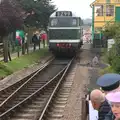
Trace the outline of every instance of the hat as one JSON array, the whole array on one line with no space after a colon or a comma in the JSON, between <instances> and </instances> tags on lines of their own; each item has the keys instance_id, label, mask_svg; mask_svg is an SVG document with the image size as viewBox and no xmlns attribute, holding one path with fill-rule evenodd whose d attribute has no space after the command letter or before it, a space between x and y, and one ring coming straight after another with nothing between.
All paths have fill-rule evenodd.
<instances>
[{"instance_id":1,"label":"hat","mask_svg":"<svg viewBox=\"0 0 120 120\"><path fill-rule=\"evenodd\" d=\"M106 95L106 99L111 102L116 102L114 103L120 102L120 92L111 92Z\"/></svg>"},{"instance_id":2,"label":"hat","mask_svg":"<svg viewBox=\"0 0 120 120\"><path fill-rule=\"evenodd\" d=\"M108 73L110 74L105 74L97 79L97 85L98 85L103 89L101 90L107 91L111 91L119 87L120 83L120 75L118 74L112 73Z\"/></svg>"}]
</instances>

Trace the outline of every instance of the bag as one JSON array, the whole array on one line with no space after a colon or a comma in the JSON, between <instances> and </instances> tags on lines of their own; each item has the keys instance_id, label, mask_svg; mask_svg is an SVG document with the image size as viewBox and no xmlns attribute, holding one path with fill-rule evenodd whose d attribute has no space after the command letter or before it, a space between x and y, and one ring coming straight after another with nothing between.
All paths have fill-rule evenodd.
<instances>
[{"instance_id":1,"label":"bag","mask_svg":"<svg viewBox=\"0 0 120 120\"><path fill-rule=\"evenodd\" d=\"M16 45L21 46L22 44L22 38L20 36L16 36L16 42L15 40Z\"/></svg>"}]
</instances>

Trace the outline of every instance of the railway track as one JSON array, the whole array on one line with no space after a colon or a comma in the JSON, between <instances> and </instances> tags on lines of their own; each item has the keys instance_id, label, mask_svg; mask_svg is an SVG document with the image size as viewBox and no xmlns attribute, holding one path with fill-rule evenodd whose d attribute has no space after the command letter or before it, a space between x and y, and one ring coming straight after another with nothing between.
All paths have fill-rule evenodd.
<instances>
[{"instance_id":1,"label":"railway track","mask_svg":"<svg viewBox=\"0 0 120 120\"><path fill-rule=\"evenodd\" d=\"M12 85L0 91L0 108L4 102L15 90L29 79L33 76L35 76L33 75L39 71L40 73L43 69L44 68L48 65L49 65L49 63L55 58L50 58L45 64L40 67L41 68L37 70L32 73L19 81Z\"/></svg>"},{"instance_id":2,"label":"railway track","mask_svg":"<svg viewBox=\"0 0 120 120\"><path fill-rule=\"evenodd\" d=\"M58 86L56 88L53 93L49 99L49 100L44 108L44 109L38 120L57 120L62 119L62 118L64 114L64 109L66 105L68 98L70 94L74 78L75 71L76 69L76 67L73 63L72 70L70 70L68 74L65 78L63 82Z\"/></svg>"},{"instance_id":3,"label":"railway track","mask_svg":"<svg viewBox=\"0 0 120 120\"><path fill-rule=\"evenodd\" d=\"M30 78L16 90L1 104L0 111L1 112L0 116L0 120L37 120L37 117L38 119L40 113L46 104L46 103L53 92L55 88L55 87L62 79L61 77L61 79L59 78L63 75L64 76L67 71L66 67L67 68L69 68L69 67L72 62L73 61L67 60L54 60L50 65L45 67L41 72L38 71ZM20 111L18 112L16 114L16 111ZM65 70L65 74L64 72ZM60 81L58 80L60 79Z\"/></svg>"}]
</instances>

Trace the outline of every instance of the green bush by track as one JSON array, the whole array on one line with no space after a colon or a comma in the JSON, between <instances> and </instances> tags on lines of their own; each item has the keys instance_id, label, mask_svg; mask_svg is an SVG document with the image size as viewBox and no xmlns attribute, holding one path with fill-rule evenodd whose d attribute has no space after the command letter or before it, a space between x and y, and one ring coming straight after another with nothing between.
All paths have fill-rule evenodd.
<instances>
[{"instance_id":1,"label":"green bush by track","mask_svg":"<svg viewBox=\"0 0 120 120\"><path fill-rule=\"evenodd\" d=\"M22 56L18 58L13 59L11 62L5 63L1 62L0 65L0 78L2 78L15 72L22 69L30 66L31 65L36 63L40 61L40 58L48 55L49 54L48 49L42 49L38 50L32 53Z\"/></svg>"}]
</instances>

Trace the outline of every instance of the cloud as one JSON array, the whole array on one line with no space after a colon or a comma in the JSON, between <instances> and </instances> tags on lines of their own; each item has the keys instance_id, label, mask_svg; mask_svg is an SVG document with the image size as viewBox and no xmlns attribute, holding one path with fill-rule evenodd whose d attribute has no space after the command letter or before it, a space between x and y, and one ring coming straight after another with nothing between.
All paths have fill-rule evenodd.
<instances>
[{"instance_id":1,"label":"cloud","mask_svg":"<svg viewBox=\"0 0 120 120\"><path fill-rule=\"evenodd\" d=\"M58 9L59 10L70 10L74 12L78 15L83 18L90 18L92 15L92 9L90 8L90 4L94 1L92 0L52 0Z\"/></svg>"}]
</instances>

